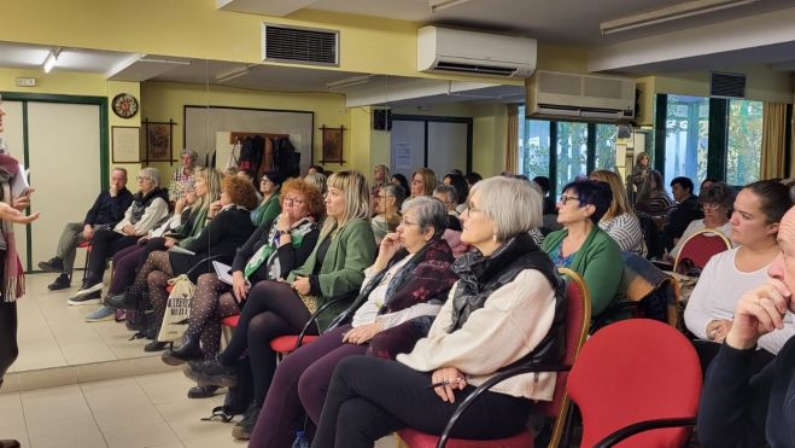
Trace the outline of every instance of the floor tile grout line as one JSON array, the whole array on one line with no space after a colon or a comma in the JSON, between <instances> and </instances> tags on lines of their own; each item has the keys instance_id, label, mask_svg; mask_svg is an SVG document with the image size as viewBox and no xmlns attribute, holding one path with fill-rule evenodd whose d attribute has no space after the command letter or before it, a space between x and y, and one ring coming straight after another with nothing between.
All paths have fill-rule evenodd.
<instances>
[{"instance_id":1,"label":"floor tile grout line","mask_svg":"<svg viewBox=\"0 0 795 448\"><path fill-rule=\"evenodd\" d=\"M167 425L181 445L184 447L185 445L185 441L183 441L179 434L163 414L154 401L152 397L143 386L139 381L140 377L146 375L140 375L133 378L137 386L142 390L149 401L163 421Z\"/></svg>"},{"instance_id":2,"label":"floor tile grout line","mask_svg":"<svg viewBox=\"0 0 795 448\"><path fill-rule=\"evenodd\" d=\"M23 422L25 429L26 438L28 443L32 446L31 436L25 411L22 401L22 392L17 392L19 403L19 407L22 413Z\"/></svg>"},{"instance_id":3,"label":"floor tile grout line","mask_svg":"<svg viewBox=\"0 0 795 448\"><path fill-rule=\"evenodd\" d=\"M86 394L83 384L76 384L79 388L84 402L86 406L90 412L95 425L102 437L105 444L106 448L110 448L110 445L103 429L99 423L96 416L93 408L90 404L85 394Z\"/></svg>"}]
</instances>

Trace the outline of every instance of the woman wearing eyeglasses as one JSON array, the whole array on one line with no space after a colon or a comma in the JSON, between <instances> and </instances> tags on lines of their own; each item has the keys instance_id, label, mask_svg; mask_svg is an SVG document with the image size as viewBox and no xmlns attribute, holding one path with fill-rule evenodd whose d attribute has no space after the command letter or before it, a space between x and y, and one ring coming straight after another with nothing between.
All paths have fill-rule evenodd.
<instances>
[{"instance_id":1,"label":"woman wearing eyeglasses","mask_svg":"<svg viewBox=\"0 0 795 448\"><path fill-rule=\"evenodd\" d=\"M221 329L219 319L225 317L239 314L251 286L263 280L277 280L285 278L290 271L303 264L315 245L319 234L318 223L324 215L323 198L317 189L300 179L293 179L283 185L280 199L282 212L259 227L237 252L231 267L232 285L222 282L216 273L206 273L198 277L197 286L191 306L191 312L186 333L179 349L165 352L162 358L167 364L176 365L189 360L214 358L219 349Z\"/></svg>"},{"instance_id":2,"label":"woman wearing eyeglasses","mask_svg":"<svg viewBox=\"0 0 795 448\"><path fill-rule=\"evenodd\" d=\"M254 385L254 396L244 418L233 430L233 437L240 439L248 439L256 421L276 368L276 352L269 346L269 341L283 335L299 333L309 320L312 313L333 299L345 299L332 304L319 317L310 331L316 334L327 328L332 319L347 308L353 300L365 277L364 271L372 262L376 251L374 238L369 221L369 189L363 175L354 171L339 171L328 178L328 193L325 198L326 218L315 246L303 265L289 273L286 283L268 280L258 282L248 293L246 305L242 309L239 322L228 345L215 359L190 362L184 373L202 385L235 386L240 380L242 372L238 369L238 360L247 352Z\"/></svg>"},{"instance_id":3,"label":"woman wearing eyeglasses","mask_svg":"<svg viewBox=\"0 0 795 448\"><path fill-rule=\"evenodd\" d=\"M732 208L734 200L734 194L730 188L724 182L717 182L710 184L706 189L702 190L698 200L704 214L704 218L691 221L670 253L670 257L676 258L685 241L692 235L705 228L715 229L719 231L724 235L728 237L731 231L731 225L729 221L732 212Z\"/></svg>"},{"instance_id":4,"label":"woman wearing eyeglasses","mask_svg":"<svg viewBox=\"0 0 795 448\"><path fill-rule=\"evenodd\" d=\"M565 186L557 205L558 213L557 220L564 228L551 233L544 239L543 248L557 266L570 268L582 276L591 294L592 306L592 316L596 317L603 312L619 293L624 264L618 244L604 231L600 229L598 223L611 205L612 195L609 185L604 182L589 180L571 182Z\"/></svg>"}]
</instances>

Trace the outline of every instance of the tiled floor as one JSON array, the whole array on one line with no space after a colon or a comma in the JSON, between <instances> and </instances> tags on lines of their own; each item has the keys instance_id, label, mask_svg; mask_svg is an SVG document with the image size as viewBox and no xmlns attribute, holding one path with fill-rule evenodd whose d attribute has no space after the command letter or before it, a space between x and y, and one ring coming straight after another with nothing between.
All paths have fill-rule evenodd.
<instances>
[{"instance_id":1,"label":"tiled floor","mask_svg":"<svg viewBox=\"0 0 795 448\"><path fill-rule=\"evenodd\" d=\"M210 447L245 446L245 443L236 443L231 436L231 424L199 421L201 417L209 415L212 408L224 402L222 394L205 400L188 400L185 393L192 384L179 371L166 373L23 392L0 394L0 438L17 438L26 448L71 447L91 448L95 447L130 448Z\"/></svg>"},{"instance_id":2,"label":"tiled floor","mask_svg":"<svg viewBox=\"0 0 795 448\"><path fill-rule=\"evenodd\" d=\"M11 438L19 440L24 448L177 448L213 448L246 446L245 442L236 442L231 435L233 424L200 421L200 418L208 416L212 408L223 403L223 394L208 399L191 400L186 397L186 391L192 384L180 371L164 373L30 391L0 394L0 439ZM397 448L397 440L392 436L378 441L375 448Z\"/></svg>"},{"instance_id":3,"label":"tiled floor","mask_svg":"<svg viewBox=\"0 0 795 448\"><path fill-rule=\"evenodd\" d=\"M80 273L76 271L72 289L52 292L45 287L55 278L56 274L31 274L26 277L27 295L18 302L20 357L11 368L10 372L16 372L66 366L73 366L99 362L138 358L148 356L158 356L143 351L146 340L128 341L132 333L126 329L124 325L111 321L92 323L85 323L83 317L99 305L69 306L66 301L68 297L78 289Z\"/></svg>"}]
</instances>

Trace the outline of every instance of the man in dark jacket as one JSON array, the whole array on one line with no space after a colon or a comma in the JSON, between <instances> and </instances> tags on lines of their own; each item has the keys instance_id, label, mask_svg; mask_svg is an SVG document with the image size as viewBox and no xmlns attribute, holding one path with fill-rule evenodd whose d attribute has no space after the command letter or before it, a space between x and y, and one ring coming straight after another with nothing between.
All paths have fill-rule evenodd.
<instances>
[{"instance_id":1,"label":"man in dark jacket","mask_svg":"<svg viewBox=\"0 0 795 448\"><path fill-rule=\"evenodd\" d=\"M795 289L795 206L786 213L780 224L778 235L779 255L768 268L769 279L765 284L743 295L736 306L732 325L718 354L710 364L706 376L698 416L698 436L704 448L720 447L755 448L766 445L774 448L795 447L795 338L790 338L774 359L759 372L754 372L751 360L757 347L757 341L762 335L783 327L783 321L795 311L795 301L792 293Z\"/></svg>"},{"instance_id":2,"label":"man in dark jacket","mask_svg":"<svg viewBox=\"0 0 795 448\"><path fill-rule=\"evenodd\" d=\"M703 218L704 216L699 204L697 196L693 195L693 183L688 177L676 177L671 182L672 191L677 204L671 210L669 214L669 221L663 230L663 235L665 247L668 250L672 249L691 221Z\"/></svg>"},{"instance_id":3,"label":"man in dark jacket","mask_svg":"<svg viewBox=\"0 0 795 448\"><path fill-rule=\"evenodd\" d=\"M67 223L60 237L56 256L48 261L39 263L39 268L46 272L55 272L61 274L47 287L51 290L58 290L70 287L74 261L77 247L85 241L90 241L97 230L102 229L110 229L123 218L125 212L132 202L134 196L126 189L127 173L124 168L116 168L111 172L110 187L108 191L101 192L88 212L85 219L82 223Z\"/></svg>"}]
</instances>

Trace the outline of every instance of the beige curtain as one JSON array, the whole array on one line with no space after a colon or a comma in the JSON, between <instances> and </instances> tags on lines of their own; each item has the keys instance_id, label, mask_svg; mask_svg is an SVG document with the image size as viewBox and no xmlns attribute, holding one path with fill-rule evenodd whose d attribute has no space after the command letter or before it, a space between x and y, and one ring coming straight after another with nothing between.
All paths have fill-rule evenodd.
<instances>
[{"instance_id":1,"label":"beige curtain","mask_svg":"<svg viewBox=\"0 0 795 448\"><path fill-rule=\"evenodd\" d=\"M519 137L518 132L518 125L519 121L518 112L518 105L514 104L508 105L507 146L505 156L504 171L516 174L517 173L518 157L518 141Z\"/></svg>"},{"instance_id":2,"label":"beige curtain","mask_svg":"<svg viewBox=\"0 0 795 448\"><path fill-rule=\"evenodd\" d=\"M763 109L763 122L761 170L761 179L768 179L785 177L785 166L786 128L789 124L786 119L786 104L765 102Z\"/></svg>"}]
</instances>

